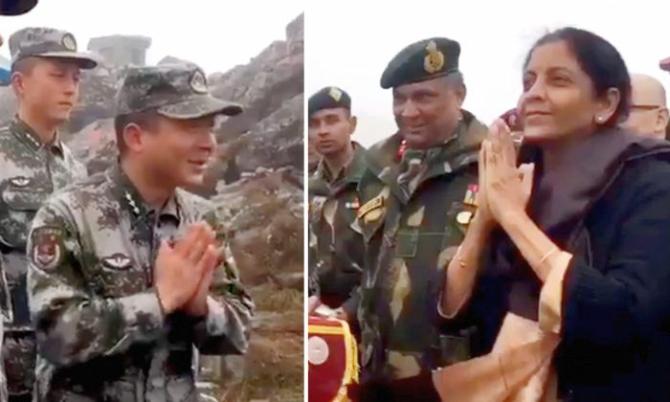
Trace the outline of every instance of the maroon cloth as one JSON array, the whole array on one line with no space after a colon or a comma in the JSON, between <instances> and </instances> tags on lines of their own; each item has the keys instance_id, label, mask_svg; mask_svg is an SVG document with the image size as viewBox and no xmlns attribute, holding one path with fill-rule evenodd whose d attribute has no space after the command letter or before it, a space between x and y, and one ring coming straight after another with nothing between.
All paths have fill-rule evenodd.
<instances>
[{"instance_id":1,"label":"maroon cloth","mask_svg":"<svg viewBox=\"0 0 670 402\"><path fill-rule=\"evenodd\" d=\"M350 346L346 344L344 335L334 334L322 334L314 331L312 326L319 326L346 331L341 321L315 317L309 317L308 338L318 337L324 340L328 347L328 354L326 359L323 363L316 365L308 362L308 400L315 402L330 402L337 396L345 379L344 377L347 366L352 363L347 360L346 349Z\"/></svg>"}]
</instances>

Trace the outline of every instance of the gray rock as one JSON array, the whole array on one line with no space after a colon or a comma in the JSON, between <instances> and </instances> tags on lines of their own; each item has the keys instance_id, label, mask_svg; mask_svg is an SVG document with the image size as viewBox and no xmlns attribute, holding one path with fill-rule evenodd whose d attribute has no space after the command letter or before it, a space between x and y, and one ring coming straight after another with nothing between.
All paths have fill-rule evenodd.
<instances>
[{"instance_id":1,"label":"gray rock","mask_svg":"<svg viewBox=\"0 0 670 402\"><path fill-rule=\"evenodd\" d=\"M111 35L107 36L97 37L90 39L87 49L100 55L109 64L117 66L135 65L140 66L145 65L146 57L146 52L151 45L151 38L143 36Z\"/></svg>"},{"instance_id":2,"label":"gray rock","mask_svg":"<svg viewBox=\"0 0 670 402\"><path fill-rule=\"evenodd\" d=\"M11 87L7 86L0 86L0 125L6 124L16 114L17 110L17 103L15 95Z\"/></svg>"},{"instance_id":3,"label":"gray rock","mask_svg":"<svg viewBox=\"0 0 670 402\"><path fill-rule=\"evenodd\" d=\"M238 158L239 166L242 171L253 171L258 166L272 167L293 166L299 169L303 169L303 48L301 44L303 40L304 23L302 14L286 27L287 40L273 42L245 66L237 66L224 74L214 74L210 76L210 86L214 95L241 103L246 107L245 113L238 118L228 120L221 125L219 130L221 142L237 140L241 133L245 133L245 147Z\"/></svg>"},{"instance_id":4,"label":"gray rock","mask_svg":"<svg viewBox=\"0 0 670 402\"><path fill-rule=\"evenodd\" d=\"M163 58L158 62L158 65L173 64L183 64L191 66L196 64L192 62L172 56L167 56Z\"/></svg>"}]
</instances>

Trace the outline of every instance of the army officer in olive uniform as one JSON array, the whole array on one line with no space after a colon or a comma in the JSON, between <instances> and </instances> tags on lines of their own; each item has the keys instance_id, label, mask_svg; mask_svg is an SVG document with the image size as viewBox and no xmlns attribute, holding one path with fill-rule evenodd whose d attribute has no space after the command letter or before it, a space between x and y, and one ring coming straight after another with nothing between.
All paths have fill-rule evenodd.
<instances>
[{"instance_id":1,"label":"army officer in olive uniform","mask_svg":"<svg viewBox=\"0 0 670 402\"><path fill-rule=\"evenodd\" d=\"M310 275L311 289L310 306L322 303L332 308L338 308L349 301L352 291L359 285L362 270L364 245L359 227L354 224L360 203L357 189L365 167L365 148L350 139L356 127L356 117L351 114L351 97L343 90L336 87L325 87L310 97L308 102L309 124L309 134L322 158L315 173L309 180L310 204L310 255L315 259L309 263L313 270Z\"/></svg>"},{"instance_id":2,"label":"army officer in olive uniform","mask_svg":"<svg viewBox=\"0 0 670 402\"><path fill-rule=\"evenodd\" d=\"M430 370L468 357L472 329L468 328L457 333L448 333L441 325L437 305L446 265L455 253L474 211L477 176L477 160L480 143L486 136L487 128L462 106L466 93L463 77L458 68L460 46L458 42L445 38L430 38L412 44L403 49L390 61L381 78L382 89L392 88L394 114L398 128L397 133L373 146L369 151L368 169L361 179L359 192L361 197L356 222L362 232L366 249L366 263L360 290L357 294L357 318L362 331L361 354L362 401L439 401L438 396L432 384Z\"/></svg>"}]
</instances>

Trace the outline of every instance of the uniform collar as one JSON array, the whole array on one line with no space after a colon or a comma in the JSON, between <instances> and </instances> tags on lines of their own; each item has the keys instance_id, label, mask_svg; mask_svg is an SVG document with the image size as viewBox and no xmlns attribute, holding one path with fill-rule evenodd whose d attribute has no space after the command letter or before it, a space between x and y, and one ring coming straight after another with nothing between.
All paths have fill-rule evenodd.
<instances>
[{"instance_id":1,"label":"uniform collar","mask_svg":"<svg viewBox=\"0 0 670 402\"><path fill-rule=\"evenodd\" d=\"M181 221L181 204L177 192L174 192L165 205L159 210L150 206L144 201L139 192L122 169L118 163L109 170L109 177L113 185L114 191L120 203L133 217L137 218L156 217L157 213L161 217L169 216L177 220L177 222Z\"/></svg>"},{"instance_id":2,"label":"uniform collar","mask_svg":"<svg viewBox=\"0 0 670 402\"><path fill-rule=\"evenodd\" d=\"M470 113L463 110L463 118L455 129L454 134L443 143L439 145L419 152L426 167L425 172L420 175L420 182L457 171L477 163L481 141L486 137L489 130ZM401 147L403 138L401 132L396 132L394 135L376 144L366 152L366 168L379 180L388 186L390 190L401 202L405 203L409 200L402 190L397 186L397 178L401 171L401 164L402 158L398 158L398 151Z\"/></svg>"},{"instance_id":3,"label":"uniform collar","mask_svg":"<svg viewBox=\"0 0 670 402\"><path fill-rule=\"evenodd\" d=\"M27 123L20 119L17 114L10 123L11 131L17 139L34 151L38 151L40 149L48 147L53 153L62 157L64 156L63 146L58 131L56 131L53 142L47 144L43 143L37 134Z\"/></svg>"},{"instance_id":4,"label":"uniform collar","mask_svg":"<svg viewBox=\"0 0 670 402\"><path fill-rule=\"evenodd\" d=\"M333 184L337 182L357 183L360 179L365 169L365 148L356 142L352 142L353 151L354 153L351 161L338 172L337 176L333 176L324 160L321 160L317 168L316 177L330 184Z\"/></svg>"}]
</instances>

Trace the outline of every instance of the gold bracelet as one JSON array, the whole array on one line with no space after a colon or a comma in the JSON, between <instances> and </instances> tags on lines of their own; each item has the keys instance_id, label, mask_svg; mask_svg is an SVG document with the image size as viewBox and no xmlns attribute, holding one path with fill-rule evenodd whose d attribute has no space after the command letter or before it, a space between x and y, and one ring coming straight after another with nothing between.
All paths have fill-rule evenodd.
<instances>
[{"instance_id":1,"label":"gold bracelet","mask_svg":"<svg viewBox=\"0 0 670 402\"><path fill-rule=\"evenodd\" d=\"M539 263L539 265L542 265L550 256L559 251L560 251L559 249L555 244L541 259Z\"/></svg>"}]
</instances>

